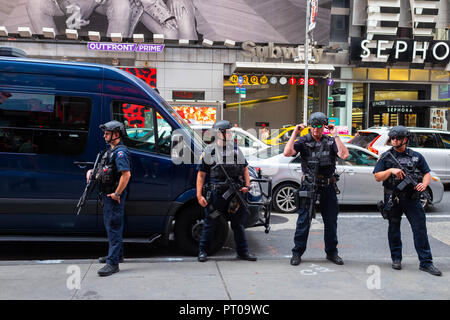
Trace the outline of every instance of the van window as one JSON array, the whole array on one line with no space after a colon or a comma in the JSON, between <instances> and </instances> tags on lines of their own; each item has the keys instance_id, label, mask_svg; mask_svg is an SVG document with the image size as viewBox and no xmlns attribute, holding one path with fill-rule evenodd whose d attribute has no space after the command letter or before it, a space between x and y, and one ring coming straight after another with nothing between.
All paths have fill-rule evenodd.
<instances>
[{"instance_id":1,"label":"van window","mask_svg":"<svg viewBox=\"0 0 450 320\"><path fill-rule=\"evenodd\" d=\"M89 98L57 95L23 93L2 91L0 101L0 152L26 153L75 155L83 153L86 147L88 135L92 102Z\"/></svg>"},{"instance_id":2,"label":"van window","mask_svg":"<svg viewBox=\"0 0 450 320\"><path fill-rule=\"evenodd\" d=\"M124 123L127 135L123 140L124 144L129 148L147 152L151 152L170 155L172 128L162 116L154 110L154 108L148 106L116 101L117 102L113 102L113 119Z\"/></svg>"}]
</instances>

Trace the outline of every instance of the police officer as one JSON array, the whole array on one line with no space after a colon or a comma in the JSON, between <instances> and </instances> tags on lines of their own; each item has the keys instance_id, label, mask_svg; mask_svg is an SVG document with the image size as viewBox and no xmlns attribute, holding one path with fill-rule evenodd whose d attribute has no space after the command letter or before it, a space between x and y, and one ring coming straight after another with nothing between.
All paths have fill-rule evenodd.
<instances>
[{"instance_id":1,"label":"police officer","mask_svg":"<svg viewBox=\"0 0 450 320\"><path fill-rule=\"evenodd\" d=\"M389 131L388 136L393 148L382 154L373 171L376 181L383 181L385 202L384 207L387 211L389 224L388 233L388 237L392 261L392 269L401 270L402 252L402 246L400 229L401 217L403 212L411 224L413 235L415 248L419 258L420 264L420 270L425 271L433 275L440 276L441 272L433 265L431 251L427 236L425 212L420 202L420 193L425 191L431 180L430 169L425 159L421 154L406 147L410 134L408 129L403 126L395 126ZM416 180L417 185L410 184L405 187L400 185L405 177L405 172L400 169L400 165L412 175ZM413 174L419 172L419 177ZM392 156L398 160L395 161Z\"/></svg>"},{"instance_id":2,"label":"police officer","mask_svg":"<svg viewBox=\"0 0 450 320\"><path fill-rule=\"evenodd\" d=\"M123 242L122 238L124 222L124 207L127 194L127 186L131 176L131 164L130 155L128 150L121 141L121 136L125 135L124 124L114 120L100 125L100 129L104 131L104 136L105 141L110 147L103 154L100 161L98 175L94 178L99 182L103 211L104 223L107 233L109 244L108 256L99 258L99 262L106 262L106 265L97 272L101 276L108 276L119 271L119 262L123 262ZM92 170L88 170L87 177L88 178Z\"/></svg>"},{"instance_id":3,"label":"police officer","mask_svg":"<svg viewBox=\"0 0 450 320\"><path fill-rule=\"evenodd\" d=\"M300 153L303 176L303 182L300 190L306 190L306 183L305 179L315 174L315 167L311 167L312 160L318 161L318 169L316 181L318 185L318 192L320 195L320 204L321 214L325 225L324 236L326 258L339 265L343 265L343 260L338 256L337 243L337 226L338 206L335 168L336 170L336 156L344 160L349 156L348 151L339 137L336 127L330 125L332 137L323 134L324 129L328 124L328 119L325 114L318 112L314 112L308 120L308 125L311 125L310 133L301 137L296 141L297 136L306 126L302 124L297 125L284 149L284 155L288 157L295 156ZM298 265L301 261L301 257L306 249L308 236L311 223L307 207L307 201L299 203L297 224L294 239L294 247L292 251L291 265Z\"/></svg>"},{"instance_id":4,"label":"police officer","mask_svg":"<svg viewBox=\"0 0 450 320\"><path fill-rule=\"evenodd\" d=\"M197 198L200 205L204 207L205 217L202 234L199 246L198 262L203 262L207 261L208 246L210 245L219 216L223 214L226 218L230 220L236 246L237 257L244 260L253 261L257 260L256 256L248 252L248 247L246 238L244 225L248 215L245 207L241 205L237 202L235 197L231 196L227 199L223 198L229 188L224 184L226 177L222 170L217 164L222 164L228 174L235 182L241 186L239 192L248 193L250 186L250 178L248 168L248 164L241 150L233 143L231 130L232 124L228 121L222 120L216 122L212 128L215 134L215 142L207 146L202 155L202 160L198 167L197 184ZM202 192L206 180L208 183L206 193Z\"/></svg>"}]
</instances>

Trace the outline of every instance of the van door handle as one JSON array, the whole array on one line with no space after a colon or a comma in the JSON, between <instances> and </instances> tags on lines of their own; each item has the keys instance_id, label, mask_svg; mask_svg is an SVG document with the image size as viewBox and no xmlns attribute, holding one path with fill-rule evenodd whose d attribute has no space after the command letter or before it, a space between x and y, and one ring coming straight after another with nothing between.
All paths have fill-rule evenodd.
<instances>
[{"instance_id":1,"label":"van door handle","mask_svg":"<svg viewBox=\"0 0 450 320\"><path fill-rule=\"evenodd\" d=\"M357 173L352 169L351 169L346 172L350 175L354 175Z\"/></svg>"},{"instance_id":2,"label":"van door handle","mask_svg":"<svg viewBox=\"0 0 450 320\"><path fill-rule=\"evenodd\" d=\"M78 168L84 169L88 166L93 166L94 164L94 162L77 161L74 161L73 163L74 165L80 167Z\"/></svg>"}]
</instances>

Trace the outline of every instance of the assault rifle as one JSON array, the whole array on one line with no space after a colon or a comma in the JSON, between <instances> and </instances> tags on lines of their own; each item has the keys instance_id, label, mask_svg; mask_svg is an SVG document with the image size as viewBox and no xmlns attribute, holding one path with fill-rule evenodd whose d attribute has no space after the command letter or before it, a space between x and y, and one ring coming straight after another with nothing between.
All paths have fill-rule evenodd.
<instances>
[{"instance_id":1,"label":"assault rifle","mask_svg":"<svg viewBox=\"0 0 450 320\"><path fill-rule=\"evenodd\" d=\"M407 186L411 185L415 189L418 184L417 180L415 178L413 170L409 170L403 166L401 164L390 151L385 152L394 160L394 161L397 166L405 173L405 177L403 178L402 182L398 184L396 188L397 188L398 191L403 192ZM431 198L428 192L423 191L421 192L416 190L416 191L419 195L418 199L419 197L420 199L420 195L423 195L427 200L431 201Z\"/></svg>"},{"instance_id":2,"label":"assault rifle","mask_svg":"<svg viewBox=\"0 0 450 320\"><path fill-rule=\"evenodd\" d=\"M96 160L95 160L93 169L89 177L89 179L87 183L83 193L80 198L76 207L77 209L77 215L79 215L81 211L84 206L86 201L91 193L95 188L97 182L95 178L99 169L99 159L100 161L102 154L103 156L103 152L101 152L97 154Z\"/></svg>"},{"instance_id":3,"label":"assault rifle","mask_svg":"<svg viewBox=\"0 0 450 320\"><path fill-rule=\"evenodd\" d=\"M228 190L221 196L226 200L228 200L231 196L235 195L240 205L244 206L245 210L249 213L248 204L244 198L239 190L241 189L241 186L232 179L227 172L222 164L216 164L221 170L226 178L224 185L228 186Z\"/></svg>"},{"instance_id":4,"label":"assault rifle","mask_svg":"<svg viewBox=\"0 0 450 320\"><path fill-rule=\"evenodd\" d=\"M307 165L311 165L314 167L313 174L305 174L304 182L306 183L301 187L307 189L300 191L299 190L300 206L302 202L301 199L305 199L302 201L307 203L307 208L309 221L311 224L312 219L315 218L315 206L316 202L320 200L320 195L318 189L317 179L319 167L319 160L310 160Z\"/></svg>"}]
</instances>

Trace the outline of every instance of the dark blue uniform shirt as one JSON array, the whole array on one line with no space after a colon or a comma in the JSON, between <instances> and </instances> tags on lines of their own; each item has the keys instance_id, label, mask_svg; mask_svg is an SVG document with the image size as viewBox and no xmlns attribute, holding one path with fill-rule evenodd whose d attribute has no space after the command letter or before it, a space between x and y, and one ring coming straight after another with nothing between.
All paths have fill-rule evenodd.
<instances>
[{"instance_id":1,"label":"dark blue uniform shirt","mask_svg":"<svg viewBox=\"0 0 450 320\"><path fill-rule=\"evenodd\" d=\"M391 152L394 156L398 160L403 157L407 157L411 159L415 164L417 170L419 170L423 175L431 171L424 157L419 153L408 148L405 149L405 152L401 153L396 151L395 149L391 148ZM395 168L399 166L394 165L394 160L389 160L390 156L387 156L386 152L381 155L374 168L373 172L374 174L380 172L387 170L391 168ZM390 185L389 178L383 182L383 186L394 188ZM413 154L411 158L407 153L407 151Z\"/></svg>"},{"instance_id":2,"label":"dark blue uniform shirt","mask_svg":"<svg viewBox=\"0 0 450 320\"><path fill-rule=\"evenodd\" d=\"M130 158L130 154L128 149L124 146L122 142L120 142L116 147L111 158L111 162L115 162L116 167L118 172L125 171L131 171Z\"/></svg>"},{"instance_id":3,"label":"dark blue uniform shirt","mask_svg":"<svg viewBox=\"0 0 450 320\"><path fill-rule=\"evenodd\" d=\"M334 141L331 147L330 152L330 157L332 157L332 162L333 164L329 166L323 166L319 167L319 175L324 175L322 176L328 177L332 176L334 174L336 167L336 161L338 150L338 148L336 142ZM297 156L298 153L300 153L300 156L303 157L308 155L308 148L305 144L307 141L307 135L305 135L301 137L294 143L294 149L296 153L293 157ZM304 169L302 165L302 170L306 170ZM324 139L322 138L321 142Z\"/></svg>"}]
</instances>

